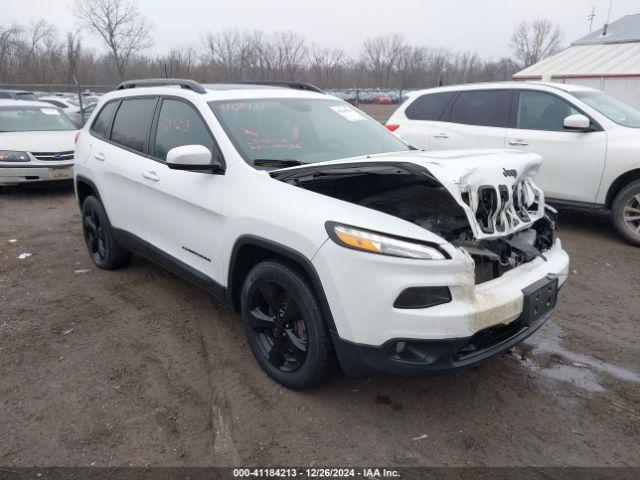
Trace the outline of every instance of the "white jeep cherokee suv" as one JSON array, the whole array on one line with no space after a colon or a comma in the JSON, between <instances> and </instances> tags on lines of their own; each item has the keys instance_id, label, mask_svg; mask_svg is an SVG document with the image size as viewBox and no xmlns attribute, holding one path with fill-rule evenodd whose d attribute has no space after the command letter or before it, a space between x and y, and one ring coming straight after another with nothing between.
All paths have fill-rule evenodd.
<instances>
[{"instance_id":1,"label":"white jeep cherokee suv","mask_svg":"<svg viewBox=\"0 0 640 480\"><path fill-rule=\"evenodd\" d=\"M536 178L551 204L610 211L612 221L619 233L632 244L640 245L640 111L598 90L576 85L553 83L505 82L444 87L414 92L387 122L387 127L412 145L431 150L474 148L507 148L537 153L543 156L543 164Z\"/></svg>"},{"instance_id":2,"label":"white jeep cherokee suv","mask_svg":"<svg viewBox=\"0 0 640 480\"><path fill-rule=\"evenodd\" d=\"M128 81L104 96L76 142L75 190L82 213L84 237L94 264L111 270L126 265L133 252L151 259L220 298L240 313L248 342L259 364L271 377L289 388L308 388L325 377L337 360L348 375L375 373L420 374L464 367L503 351L525 339L546 321L555 305L558 289L566 277L569 259L555 235L555 211L545 206L543 193L532 180L542 161L538 155L494 150L427 154L410 148L381 125L347 103L304 84L291 84L302 89L254 85L203 85L187 80Z\"/></svg>"}]
</instances>

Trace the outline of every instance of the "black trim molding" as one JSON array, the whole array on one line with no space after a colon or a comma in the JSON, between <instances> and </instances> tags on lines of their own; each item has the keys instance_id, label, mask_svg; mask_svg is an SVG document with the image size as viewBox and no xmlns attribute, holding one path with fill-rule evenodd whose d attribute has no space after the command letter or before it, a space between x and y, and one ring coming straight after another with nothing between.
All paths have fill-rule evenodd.
<instances>
[{"instance_id":1,"label":"black trim molding","mask_svg":"<svg viewBox=\"0 0 640 480\"><path fill-rule=\"evenodd\" d=\"M232 279L238 259L238 255L240 250L243 246L250 245L259 247L291 260L300 266L306 273L310 279L315 292L317 294L321 309L330 330L335 333L337 331L330 307L319 276L315 268L309 259L295 250L275 242L259 237L251 235L244 235L237 238L230 257L228 274L227 303L233 305L233 298L238 292L233 291Z\"/></svg>"},{"instance_id":2,"label":"black trim molding","mask_svg":"<svg viewBox=\"0 0 640 480\"><path fill-rule=\"evenodd\" d=\"M78 192L78 183L83 183L89 186L94 192L97 198L101 201L99 191L97 187L93 181L86 177L82 175L76 175L74 178L74 189L76 194L76 198L79 204L79 207L82 208L82 205L80 204L80 200Z\"/></svg>"},{"instance_id":3,"label":"black trim molding","mask_svg":"<svg viewBox=\"0 0 640 480\"><path fill-rule=\"evenodd\" d=\"M212 278L197 270L187 264L152 245L148 242L124 230L113 227L111 227L112 232L117 242L124 247L133 252L148 259L188 281L214 296L223 303L227 303L226 289L220 284Z\"/></svg>"},{"instance_id":4,"label":"black trim molding","mask_svg":"<svg viewBox=\"0 0 640 480\"><path fill-rule=\"evenodd\" d=\"M607 210L606 205L597 203L583 202L568 200L549 198L545 198L546 203L562 207L569 208L581 209L594 210Z\"/></svg>"}]
</instances>

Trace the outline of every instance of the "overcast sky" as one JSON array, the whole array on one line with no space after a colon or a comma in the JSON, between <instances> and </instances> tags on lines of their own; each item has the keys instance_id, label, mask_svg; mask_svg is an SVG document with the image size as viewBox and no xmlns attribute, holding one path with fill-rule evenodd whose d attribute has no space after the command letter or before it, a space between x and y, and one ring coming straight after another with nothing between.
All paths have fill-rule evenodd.
<instances>
[{"instance_id":1,"label":"overcast sky","mask_svg":"<svg viewBox=\"0 0 640 480\"><path fill-rule=\"evenodd\" d=\"M356 55L365 37L388 33L402 33L409 42L427 46L476 51L483 56L496 58L509 55L508 42L515 25L523 19L548 18L560 25L564 33L563 44L567 44L589 33L587 17L595 5L594 30L602 26L606 18L610 0L365 0L181 0L177 1L139 0L140 12L153 23L154 52L162 52L177 44L200 43L206 31L220 31L231 28L246 29L258 29L263 31L292 30L304 35L310 40L329 46L343 48L349 55ZM3 5L0 26L14 22L22 24L44 17L56 26L60 33L77 28L69 9L72 0L2 0ZM640 12L640 0L614 0L611 15L612 21L624 15ZM99 40L88 33L83 33L84 45L100 47Z\"/></svg>"}]
</instances>

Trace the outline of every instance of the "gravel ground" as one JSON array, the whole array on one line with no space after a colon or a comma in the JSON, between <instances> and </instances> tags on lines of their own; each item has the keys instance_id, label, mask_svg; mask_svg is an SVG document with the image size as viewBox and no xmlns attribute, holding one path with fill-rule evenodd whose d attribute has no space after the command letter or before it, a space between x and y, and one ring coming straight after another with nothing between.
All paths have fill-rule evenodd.
<instances>
[{"instance_id":1,"label":"gravel ground","mask_svg":"<svg viewBox=\"0 0 640 480\"><path fill-rule=\"evenodd\" d=\"M341 375L314 390L302 393L285 390L267 378L256 364L244 340L238 316L218 306L210 296L162 269L139 258L124 270L109 272L94 268L82 240L79 213L70 188L7 189L0 201L0 465L112 466L261 464L266 465L577 465L640 465L640 361L637 344L640 332L639 250L620 241L606 219L563 212L560 236L572 258L571 277L561 292L557 314L525 345L464 373L430 378L373 378L353 380Z\"/></svg>"}]
</instances>

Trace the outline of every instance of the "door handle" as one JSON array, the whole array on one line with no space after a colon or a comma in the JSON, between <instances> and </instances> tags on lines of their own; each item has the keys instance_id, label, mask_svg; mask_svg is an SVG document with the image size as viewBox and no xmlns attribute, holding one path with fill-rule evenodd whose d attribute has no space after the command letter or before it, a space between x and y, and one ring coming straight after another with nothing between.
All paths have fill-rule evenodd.
<instances>
[{"instance_id":1,"label":"door handle","mask_svg":"<svg viewBox=\"0 0 640 480\"><path fill-rule=\"evenodd\" d=\"M521 139L515 139L509 141L509 145L516 146L525 146L529 145L529 143Z\"/></svg>"},{"instance_id":2,"label":"door handle","mask_svg":"<svg viewBox=\"0 0 640 480\"><path fill-rule=\"evenodd\" d=\"M95 153L94 154L94 158L97 160L101 161L105 161L106 159L105 155L102 153L97 152Z\"/></svg>"},{"instance_id":3,"label":"door handle","mask_svg":"<svg viewBox=\"0 0 640 480\"><path fill-rule=\"evenodd\" d=\"M156 182L160 180L160 177L153 171L144 171L141 175L145 178Z\"/></svg>"},{"instance_id":4,"label":"door handle","mask_svg":"<svg viewBox=\"0 0 640 480\"><path fill-rule=\"evenodd\" d=\"M434 134L433 137L436 138L447 139L451 137L445 133L437 133L439 134Z\"/></svg>"}]
</instances>

